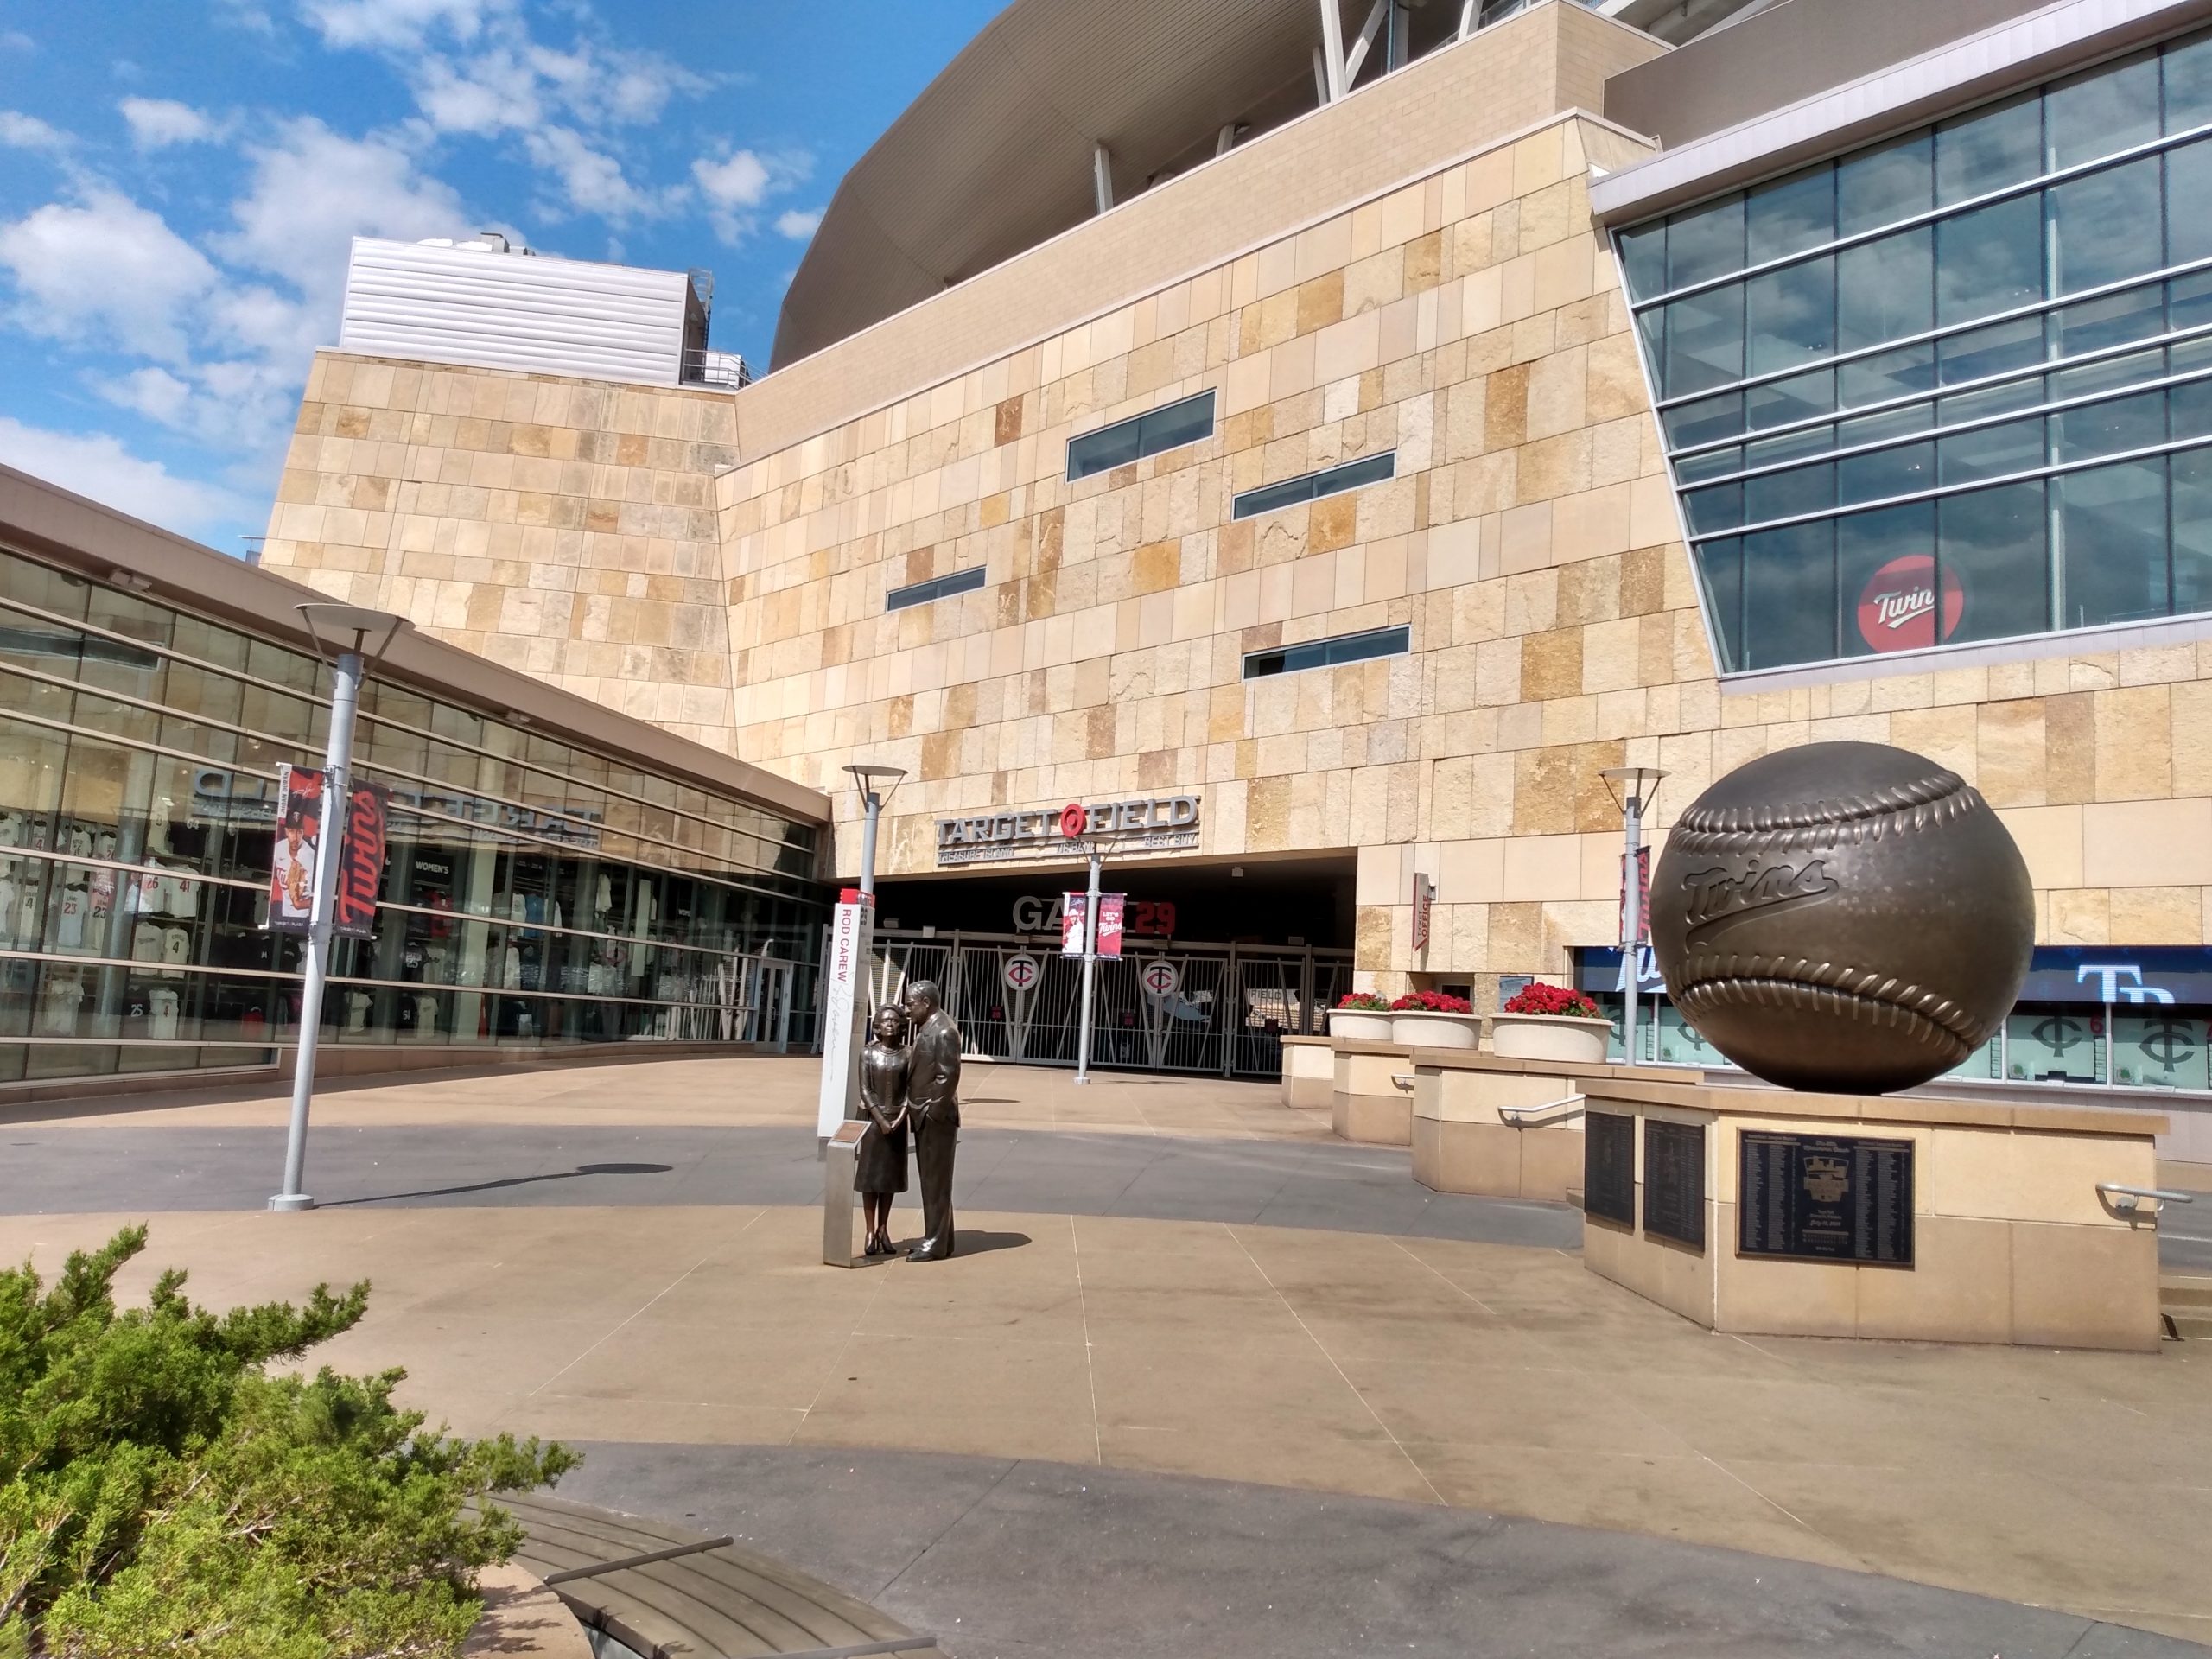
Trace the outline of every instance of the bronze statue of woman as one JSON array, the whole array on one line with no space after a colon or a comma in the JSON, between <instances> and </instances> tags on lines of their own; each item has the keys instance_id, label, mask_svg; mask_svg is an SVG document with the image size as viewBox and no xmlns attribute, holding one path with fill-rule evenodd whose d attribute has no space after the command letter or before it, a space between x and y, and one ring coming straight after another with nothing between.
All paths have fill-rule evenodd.
<instances>
[{"instance_id":1,"label":"bronze statue of woman","mask_svg":"<svg viewBox=\"0 0 2212 1659\"><path fill-rule=\"evenodd\" d=\"M864 1254L869 1257L895 1253L887 1230L893 1195L906 1191L909 1134L906 1109L910 1055L904 1046L906 1015L899 1007L888 1004L877 1009L872 1022L874 1035L861 1056L860 1093L869 1122L857 1147L854 1187L862 1197L865 1224Z\"/></svg>"}]
</instances>

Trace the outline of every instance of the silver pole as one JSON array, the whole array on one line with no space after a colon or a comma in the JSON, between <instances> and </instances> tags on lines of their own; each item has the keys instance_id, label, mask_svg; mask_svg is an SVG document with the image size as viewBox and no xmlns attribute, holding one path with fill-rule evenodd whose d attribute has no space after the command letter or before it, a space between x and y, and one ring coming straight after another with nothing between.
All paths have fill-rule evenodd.
<instances>
[{"instance_id":1,"label":"silver pole","mask_svg":"<svg viewBox=\"0 0 2212 1659\"><path fill-rule=\"evenodd\" d=\"M1637 1041L1641 911L1637 861L1640 842L1641 799L1631 791L1626 795L1624 811L1624 855L1621 937L1624 941L1624 1064L1632 1065L1637 1062Z\"/></svg>"},{"instance_id":2,"label":"silver pole","mask_svg":"<svg viewBox=\"0 0 2212 1659\"><path fill-rule=\"evenodd\" d=\"M1089 879L1084 936L1078 1057L1078 1069L1073 1082L1078 1084L1089 1084L1088 1066L1090 1053L1096 938L1103 853L1095 841L1089 849Z\"/></svg>"},{"instance_id":3,"label":"silver pole","mask_svg":"<svg viewBox=\"0 0 2212 1659\"><path fill-rule=\"evenodd\" d=\"M271 1211L293 1211L313 1209L315 1201L303 1192L304 1160L321 1015L333 935L334 894L350 804L350 760L364 659L359 650L337 652L324 787L324 798L310 917L283 1188L268 1201Z\"/></svg>"},{"instance_id":4,"label":"silver pole","mask_svg":"<svg viewBox=\"0 0 2212 1659\"><path fill-rule=\"evenodd\" d=\"M878 830L882 797L871 787L863 793L865 812L862 836L860 892L864 895L873 895L875 891L875 870Z\"/></svg>"}]
</instances>

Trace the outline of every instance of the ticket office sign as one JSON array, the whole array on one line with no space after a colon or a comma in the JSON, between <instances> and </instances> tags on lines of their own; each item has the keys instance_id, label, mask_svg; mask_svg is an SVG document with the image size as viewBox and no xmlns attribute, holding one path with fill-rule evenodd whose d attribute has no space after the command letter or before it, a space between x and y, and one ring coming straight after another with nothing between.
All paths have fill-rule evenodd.
<instances>
[{"instance_id":1,"label":"ticket office sign","mask_svg":"<svg viewBox=\"0 0 2212 1659\"><path fill-rule=\"evenodd\" d=\"M1912 1141L1866 1137L1833 1137L1745 1131L1739 1135L1739 1255L1910 1267L1913 1264L1914 1147Z\"/></svg>"}]
</instances>

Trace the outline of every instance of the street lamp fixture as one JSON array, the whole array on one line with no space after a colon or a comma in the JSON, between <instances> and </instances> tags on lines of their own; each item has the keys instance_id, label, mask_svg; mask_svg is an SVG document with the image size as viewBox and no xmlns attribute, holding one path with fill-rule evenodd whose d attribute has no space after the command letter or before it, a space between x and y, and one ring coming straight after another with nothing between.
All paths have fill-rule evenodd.
<instances>
[{"instance_id":1,"label":"street lamp fixture","mask_svg":"<svg viewBox=\"0 0 2212 1659\"><path fill-rule=\"evenodd\" d=\"M879 826L883 804L906 774L905 768L874 763L854 763L842 767L852 777L860 793L863 810L863 831L860 892L873 898Z\"/></svg>"},{"instance_id":2,"label":"street lamp fixture","mask_svg":"<svg viewBox=\"0 0 2212 1659\"><path fill-rule=\"evenodd\" d=\"M315 1201L303 1192L304 1160L321 1012L333 935L335 889L351 798L351 755L361 683L409 623L406 618L390 613L325 601L296 605L314 648L334 670L332 709L326 757L321 849L315 864L296 1059L293 1095L283 1190L268 1201L272 1211L296 1211L313 1208Z\"/></svg>"},{"instance_id":3,"label":"street lamp fixture","mask_svg":"<svg viewBox=\"0 0 2212 1659\"><path fill-rule=\"evenodd\" d=\"M1600 775L1624 815L1624 847L1620 931L1623 965L1624 1008L1624 1065L1636 1063L1638 989L1644 915L1643 888L1640 866L1643 816L1666 773L1657 767L1637 766L1601 768Z\"/></svg>"}]
</instances>

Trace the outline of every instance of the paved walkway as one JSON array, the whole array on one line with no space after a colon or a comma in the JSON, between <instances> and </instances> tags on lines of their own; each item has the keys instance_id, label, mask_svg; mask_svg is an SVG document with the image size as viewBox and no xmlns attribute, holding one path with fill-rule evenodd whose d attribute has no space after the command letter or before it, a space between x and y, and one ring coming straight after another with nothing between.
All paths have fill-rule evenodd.
<instances>
[{"instance_id":1,"label":"paved walkway","mask_svg":"<svg viewBox=\"0 0 2212 1659\"><path fill-rule=\"evenodd\" d=\"M19 1114L0 1140L0 1255L51 1266L127 1217L157 1212L134 1288L178 1262L208 1303L299 1294L318 1280L373 1279L370 1319L317 1361L410 1369L405 1395L467 1433L504 1427L597 1443L599 1470L696 1470L696 1503L728 1503L744 1458L912 1454L1089 1470L1153 1506L1099 1538L1116 1573L1183 1551L1223 1480L1289 1491L1236 1500L1255 1526L1304 1527L1287 1606L1330 1601L1351 1611L1321 1651L1478 1647L1464 1626L1506 1596L1476 1545L1493 1514L1615 1531L1555 1548L1583 1573L1554 1574L1564 1651L1653 1652L1673 1618L1685 1653L1806 1651L1824 1616L1832 1653L2060 1654L2171 1652L2097 1630L1966 1608L1972 1646L1912 1637L1928 1608L1892 1585L1840 1592L1815 1570L1853 1568L2183 1637L2212 1640L2212 1361L2196 1344L2145 1357L1713 1337L1585 1272L1573 1251L1433 1222L1505 1213L1469 1199L1431 1204L1406 1177L1404 1154L1315 1144L1311 1122L1254 1086L1138 1084L1077 1103L1125 1116L1109 1133L1055 1128L1064 1078L1006 1070L979 1077L963 1196L968 1253L947 1265L822 1268L817 1213L799 1205L813 1173L801 1076L776 1063L684 1062L671 1066L439 1081L419 1097L391 1084L323 1097L310 1167L321 1196L382 1199L284 1217L262 1211L283 1102L155 1103L115 1116ZM991 1573L974 1531L970 1561L900 1618L950 1633L958 1656L1046 1650L1017 1578L976 1605L1001 1623L972 1653L942 1616ZM1269 1611L1257 1541L1187 1643L1063 1643L1059 1653L1239 1651L1231 1621ZM1435 1600L1435 1551L1465 1565L1487 1600ZM1050 1492L1039 1498L1039 1549L1081 1529ZM1093 1611L1145 1630L1148 1603L1107 1597ZM1399 1576L1375 1571L1382 1540L1415 1552ZM1618 1586L1641 1611L1624 1624L1602 1605ZM1631 1534L1706 1548L1664 1559ZM1376 1518L1422 1509L1427 1531ZM239 1208L191 1211L218 1188ZM1535 1227L1573 1218L1521 1205Z\"/></svg>"}]
</instances>

